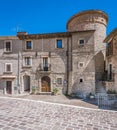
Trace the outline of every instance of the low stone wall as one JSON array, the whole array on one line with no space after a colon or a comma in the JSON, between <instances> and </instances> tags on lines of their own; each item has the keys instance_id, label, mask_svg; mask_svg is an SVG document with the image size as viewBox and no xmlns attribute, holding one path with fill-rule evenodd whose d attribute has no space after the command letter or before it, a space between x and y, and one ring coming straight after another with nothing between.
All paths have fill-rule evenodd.
<instances>
[{"instance_id":1,"label":"low stone wall","mask_svg":"<svg viewBox=\"0 0 117 130\"><path fill-rule=\"evenodd\" d=\"M117 89L114 84L114 82L104 81L103 84L106 90L106 91L111 90L116 90L117 92Z\"/></svg>"}]
</instances>

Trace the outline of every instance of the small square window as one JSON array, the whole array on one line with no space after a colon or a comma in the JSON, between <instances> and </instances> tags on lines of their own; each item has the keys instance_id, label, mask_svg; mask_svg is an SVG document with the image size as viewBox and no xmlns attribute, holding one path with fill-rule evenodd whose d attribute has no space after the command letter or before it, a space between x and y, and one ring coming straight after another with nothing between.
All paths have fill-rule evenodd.
<instances>
[{"instance_id":1,"label":"small square window","mask_svg":"<svg viewBox=\"0 0 117 130\"><path fill-rule=\"evenodd\" d=\"M26 41L26 49L32 49L32 42L30 41Z\"/></svg>"},{"instance_id":2,"label":"small square window","mask_svg":"<svg viewBox=\"0 0 117 130\"><path fill-rule=\"evenodd\" d=\"M80 83L84 82L83 81L82 77L80 80Z\"/></svg>"},{"instance_id":3,"label":"small square window","mask_svg":"<svg viewBox=\"0 0 117 130\"><path fill-rule=\"evenodd\" d=\"M62 78L57 78L57 83L61 85L62 83Z\"/></svg>"},{"instance_id":4,"label":"small square window","mask_svg":"<svg viewBox=\"0 0 117 130\"><path fill-rule=\"evenodd\" d=\"M79 66L81 69L84 65L84 63L82 62L81 63L80 61Z\"/></svg>"},{"instance_id":5,"label":"small square window","mask_svg":"<svg viewBox=\"0 0 117 130\"><path fill-rule=\"evenodd\" d=\"M80 41L79 39L79 44L82 45L84 45L84 40L82 38Z\"/></svg>"},{"instance_id":6,"label":"small square window","mask_svg":"<svg viewBox=\"0 0 117 130\"><path fill-rule=\"evenodd\" d=\"M62 48L62 40L60 38L58 41L57 39L56 46L58 48Z\"/></svg>"}]
</instances>

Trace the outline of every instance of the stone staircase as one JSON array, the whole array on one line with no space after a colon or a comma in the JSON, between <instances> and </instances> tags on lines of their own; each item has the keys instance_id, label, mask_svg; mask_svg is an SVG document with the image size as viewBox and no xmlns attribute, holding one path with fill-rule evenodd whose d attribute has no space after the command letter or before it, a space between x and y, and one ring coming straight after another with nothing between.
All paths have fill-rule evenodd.
<instances>
[{"instance_id":1,"label":"stone staircase","mask_svg":"<svg viewBox=\"0 0 117 130\"><path fill-rule=\"evenodd\" d=\"M102 83L102 81L98 81L96 85L96 94L105 95L107 95L107 93Z\"/></svg>"}]
</instances>

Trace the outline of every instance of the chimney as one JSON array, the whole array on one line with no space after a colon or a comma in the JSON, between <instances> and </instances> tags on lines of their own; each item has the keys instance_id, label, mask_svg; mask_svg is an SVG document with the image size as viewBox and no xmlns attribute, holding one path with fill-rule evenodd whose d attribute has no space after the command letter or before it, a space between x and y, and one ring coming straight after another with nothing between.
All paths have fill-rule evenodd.
<instances>
[{"instance_id":1,"label":"chimney","mask_svg":"<svg viewBox=\"0 0 117 130\"><path fill-rule=\"evenodd\" d=\"M17 36L25 35L29 34L26 32L17 32Z\"/></svg>"}]
</instances>

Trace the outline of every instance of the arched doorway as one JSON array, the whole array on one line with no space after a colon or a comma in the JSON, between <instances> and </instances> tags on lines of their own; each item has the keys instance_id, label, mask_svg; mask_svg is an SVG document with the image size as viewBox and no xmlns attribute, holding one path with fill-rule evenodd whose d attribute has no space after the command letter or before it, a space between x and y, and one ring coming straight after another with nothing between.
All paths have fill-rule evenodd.
<instances>
[{"instance_id":1,"label":"arched doorway","mask_svg":"<svg viewBox=\"0 0 117 130\"><path fill-rule=\"evenodd\" d=\"M43 78L42 76L41 83L41 92L50 92L51 91L50 86L51 86L50 82L50 78L48 76L44 76Z\"/></svg>"},{"instance_id":2,"label":"arched doorway","mask_svg":"<svg viewBox=\"0 0 117 130\"><path fill-rule=\"evenodd\" d=\"M23 78L24 82L24 91L30 91L30 76L25 75Z\"/></svg>"},{"instance_id":3,"label":"arched doorway","mask_svg":"<svg viewBox=\"0 0 117 130\"><path fill-rule=\"evenodd\" d=\"M103 80L101 79L105 77L103 77L104 75L105 65L104 56L102 52L100 50L100 52L96 54L95 59L95 66L96 78L97 82L99 80Z\"/></svg>"}]
</instances>

